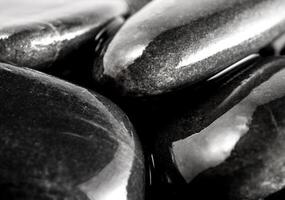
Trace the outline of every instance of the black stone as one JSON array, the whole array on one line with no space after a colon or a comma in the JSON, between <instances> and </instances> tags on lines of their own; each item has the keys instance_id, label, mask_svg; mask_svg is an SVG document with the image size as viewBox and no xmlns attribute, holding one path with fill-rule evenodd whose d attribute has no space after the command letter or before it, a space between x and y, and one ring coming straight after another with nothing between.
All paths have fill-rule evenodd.
<instances>
[{"instance_id":1,"label":"black stone","mask_svg":"<svg viewBox=\"0 0 285 200\"><path fill-rule=\"evenodd\" d=\"M28 69L20 68L5 64L0 64L0 199L6 200L21 199L67 199L85 200L90 199L99 200L103 199L142 200L144 196L144 166L142 152L133 128L125 114L110 101L99 95L77 86L45 74Z\"/></svg>"},{"instance_id":2,"label":"black stone","mask_svg":"<svg viewBox=\"0 0 285 200\"><path fill-rule=\"evenodd\" d=\"M204 80L251 54L256 53L285 31L285 2L281 0L235 0L231 1L223 0L190 1L180 0L176 1L168 0L156 0L151 2L130 18L122 27L109 45L101 62L96 62L94 68L94 77L100 82L109 82L119 88L124 95L154 95L176 90Z\"/></svg>"},{"instance_id":3,"label":"black stone","mask_svg":"<svg viewBox=\"0 0 285 200\"><path fill-rule=\"evenodd\" d=\"M91 1L87 0L73 1L72 0L39 2L30 0L12 0L12 1L0 3L1 12L0 17L0 60L3 62L36 69L45 69L53 65L59 60L63 59L73 51L81 47L84 43L88 42L92 43L95 37L97 42L94 46L100 45L100 37L104 28L115 18L121 18L128 13L128 4L123 0Z\"/></svg>"},{"instance_id":4,"label":"black stone","mask_svg":"<svg viewBox=\"0 0 285 200\"><path fill-rule=\"evenodd\" d=\"M242 199L251 200L263 199L267 197L273 198L275 193L285 189L285 158L284 154L285 150L285 113L283 109L285 105L285 57L277 57L273 58L262 58L249 68L241 70L230 76L227 75L216 80L216 83L208 86L207 91L204 87L203 95L196 99L195 103L190 103L181 110L176 113L175 117L169 119L157 132L156 144L152 156L153 171L159 180L158 187L164 191L171 184L172 191L176 189L176 193L182 199L193 196L205 199L238 200Z\"/></svg>"}]
</instances>

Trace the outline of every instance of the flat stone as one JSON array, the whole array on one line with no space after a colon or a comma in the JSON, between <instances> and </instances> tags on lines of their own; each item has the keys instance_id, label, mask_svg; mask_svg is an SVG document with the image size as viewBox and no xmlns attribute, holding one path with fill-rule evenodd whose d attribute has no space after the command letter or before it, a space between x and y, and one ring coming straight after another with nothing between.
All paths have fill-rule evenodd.
<instances>
[{"instance_id":1,"label":"flat stone","mask_svg":"<svg viewBox=\"0 0 285 200\"><path fill-rule=\"evenodd\" d=\"M230 76L217 80L218 87L210 87L203 93L209 93L205 97L198 99L196 104L191 105L172 120L167 122L166 126L159 131L159 136L156 143L153 158L156 171L161 174L162 180L175 185L185 184L184 196L198 196L202 199L238 200L243 199L252 200L263 199L285 188L285 155L285 136L284 131L285 113L282 109L285 105L285 57L280 57L261 59L248 69L242 70Z\"/></svg>"},{"instance_id":2,"label":"flat stone","mask_svg":"<svg viewBox=\"0 0 285 200\"><path fill-rule=\"evenodd\" d=\"M98 94L89 91L85 89L61 80L30 69L26 69L0 63L0 161L0 199L49 199L104 200L109 199L132 200L144 200L144 166L142 152L133 128L125 114L111 102Z\"/></svg>"},{"instance_id":3,"label":"flat stone","mask_svg":"<svg viewBox=\"0 0 285 200\"><path fill-rule=\"evenodd\" d=\"M154 0L145 6L125 23L110 43L100 64L95 63L94 76L100 82L109 81L120 88L122 93L126 95L154 95L172 91L194 84L208 78L249 55L257 52L285 31L285 2L281 0L258 0L254 1L240 0L205 0L201 1L169 0Z\"/></svg>"},{"instance_id":4,"label":"flat stone","mask_svg":"<svg viewBox=\"0 0 285 200\"><path fill-rule=\"evenodd\" d=\"M93 41L95 37L99 37L99 35L102 31L103 27L115 18L119 18L128 13L128 6L125 0L98 0L94 1L84 0L77 1L67 0L58 1L54 0L45 2L28 0L12 0L8 2L4 1L0 2L0 61L20 66L38 69L46 68L51 65L56 61L61 59L73 50L77 49L83 44L88 41Z\"/></svg>"}]
</instances>

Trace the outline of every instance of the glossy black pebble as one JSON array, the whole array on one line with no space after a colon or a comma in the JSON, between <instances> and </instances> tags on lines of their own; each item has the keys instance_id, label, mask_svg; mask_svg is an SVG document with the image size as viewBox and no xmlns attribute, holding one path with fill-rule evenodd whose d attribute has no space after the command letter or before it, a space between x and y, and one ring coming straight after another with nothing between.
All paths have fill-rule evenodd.
<instances>
[{"instance_id":1,"label":"glossy black pebble","mask_svg":"<svg viewBox=\"0 0 285 200\"><path fill-rule=\"evenodd\" d=\"M187 183L185 192L188 197L198 195L200 199L247 200L263 199L285 188L285 92L285 57L276 57L257 62L251 68L221 79L219 88L202 91L209 94L184 110L181 114L170 122L159 132L160 136L157 142L154 158L156 168L167 183L180 184Z\"/></svg>"},{"instance_id":2,"label":"glossy black pebble","mask_svg":"<svg viewBox=\"0 0 285 200\"><path fill-rule=\"evenodd\" d=\"M36 69L41 69L46 68L52 65L57 61L62 59L71 52L79 48L87 42L92 43L95 38L97 42L96 45L100 44L100 35L109 22L116 18L121 18L128 13L128 6L125 0L94 0L96 1L82 0L77 1L67 0L58 1L56 0L46 1L20 0L12 0L8 2L0 2L0 60L3 62Z\"/></svg>"},{"instance_id":3,"label":"glossy black pebble","mask_svg":"<svg viewBox=\"0 0 285 200\"><path fill-rule=\"evenodd\" d=\"M94 76L99 82L109 81L118 88L123 95L134 95L138 96L149 95L155 95L175 91L207 79L217 73L246 57L257 52L285 31L285 0L279 0L205 0L201 1L189 0L154 0L148 4L126 21L110 43L100 64L95 61Z\"/></svg>"},{"instance_id":4,"label":"glossy black pebble","mask_svg":"<svg viewBox=\"0 0 285 200\"><path fill-rule=\"evenodd\" d=\"M85 89L55 78L29 69L20 68L0 63L0 199L6 200L17 199L47 199L85 200L89 199L104 200L110 199L131 200L142 200L144 195L144 170L142 153L132 126L123 112L108 100L101 96Z\"/></svg>"}]
</instances>

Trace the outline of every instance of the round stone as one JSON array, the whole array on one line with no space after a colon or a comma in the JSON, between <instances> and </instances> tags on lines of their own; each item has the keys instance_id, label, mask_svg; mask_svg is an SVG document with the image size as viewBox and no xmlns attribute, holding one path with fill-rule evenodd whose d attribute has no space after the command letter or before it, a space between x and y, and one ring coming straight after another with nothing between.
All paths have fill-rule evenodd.
<instances>
[{"instance_id":1,"label":"round stone","mask_svg":"<svg viewBox=\"0 0 285 200\"><path fill-rule=\"evenodd\" d=\"M116 106L105 98L93 92L45 74L28 69L20 68L5 64L0 64L0 161L0 199L52 199L85 200L89 199L104 200L108 199L137 200L144 200L144 162L139 142L131 124L125 114Z\"/></svg>"},{"instance_id":2,"label":"round stone","mask_svg":"<svg viewBox=\"0 0 285 200\"><path fill-rule=\"evenodd\" d=\"M52 65L57 61L62 59L72 51L77 49L87 42L92 43L95 37L98 38L103 29L115 18L121 18L128 13L128 6L125 0L97 0L93 1L85 0L74 1L70 0L52 0L45 2L41 1L23 0L12 0L8 2L4 1L0 2L0 60L3 62L36 69L43 69Z\"/></svg>"},{"instance_id":3,"label":"round stone","mask_svg":"<svg viewBox=\"0 0 285 200\"><path fill-rule=\"evenodd\" d=\"M256 1L238 0L214 0L190 1L182 0L154 0L145 6L125 23L110 43L100 63L96 62L94 68L94 77L100 82L108 82L120 89L122 94L139 96L155 95L174 91L202 81L210 77L246 57L257 52L285 31L285 0L260 0Z\"/></svg>"}]
</instances>

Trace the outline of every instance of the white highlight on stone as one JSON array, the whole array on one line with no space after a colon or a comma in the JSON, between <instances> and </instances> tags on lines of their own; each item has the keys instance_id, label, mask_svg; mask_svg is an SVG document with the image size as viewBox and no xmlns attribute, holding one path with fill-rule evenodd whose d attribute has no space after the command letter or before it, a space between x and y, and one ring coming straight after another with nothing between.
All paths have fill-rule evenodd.
<instances>
[{"instance_id":1,"label":"white highlight on stone","mask_svg":"<svg viewBox=\"0 0 285 200\"><path fill-rule=\"evenodd\" d=\"M198 49L184 57L184 58L176 67L176 69L186 67L192 65L208 58L222 52L235 47L249 40L257 40L264 35L267 31L276 26L284 21L285 13L280 15L274 14L280 12L285 8L284 6L280 6L278 10L272 10L271 8L271 13L267 12L266 18L262 17L263 13L253 12L250 10L247 12L251 12L244 16L251 16L250 23L244 23L245 20L239 19L237 15L236 19L230 22L229 27L232 28L227 30L222 27L214 32L210 34L206 35L206 37L201 40L201 44ZM192 52L190 48L188 52ZM212 37L214 34L215 38Z\"/></svg>"},{"instance_id":2,"label":"white highlight on stone","mask_svg":"<svg viewBox=\"0 0 285 200\"><path fill-rule=\"evenodd\" d=\"M88 197L92 200L127 200L127 187L131 173L132 165L133 167L134 152L130 148L131 147L120 146L115 156L115 159L110 162L101 172L93 178L86 182L78 186L80 189L87 194Z\"/></svg>"},{"instance_id":3,"label":"white highlight on stone","mask_svg":"<svg viewBox=\"0 0 285 200\"><path fill-rule=\"evenodd\" d=\"M247 133L252 119L252 116L257 107L257 106L265 104L280 97L284 96L285 92L285 70L283 70L270 78L270 82L266 81L256 88L243 100L223 115L213 122L207 127L199 132L186 138L173 143L172 148L174 159L179 170L187 182L189 182L197 175L205 170L220 164L228 158L242 136Z\"/></svg>"},{"instance_id":4,"label":"white highlight on stone","mask_svg":"<svg viewBox=\"0 0 285 200\"><path fill-rule=\"evenodd\" d=\"M45 35L48 37L41 37L36 40L31 41L31 47L35 48L44 47L46 48L49 45L53 44L57 42L65 41L66 40L68 41L73 39L89 31L93 27L87 27L74 31L70 32L60 35L56 29L54 29L56 35L52 37L48 36L50 35Z\"/></svg>"},{"instance_id":5,"label":"white highlight on stone","mask_svg":"<svg viewBox=\"0 0 285 200\"><path fill-rule=\"evenodd\" d=\"M118 148L113 160L106 166L97 174L92 178L86 182L81 184L78 186L82 191L86 193L88 197L92 200L127 200L128 195L127 188L132 171L134 160L136 156L135 151L136 146L133 137L133 133L128 130L123 122L116 119L111 113L108 107L107 107L101 102L94 98L96 105L100 110L110 121L113 126L114 134L116 134L114 138L119 143ZM93 95L88 92L82 95ZM109 131L102 127L106 131L109 133ZM92 122L84 121L91 124ZM96 123L94 126L99 127ZM112 137L111 132L109 137Z\"/></svg>"},{"instance_id":6,"label":"white highlight on stone","mask_svg":"<svg viewBox=\"0 0 285 200\"><path fill-rule=\"evenodd\" d=\"M227 9L232 5L232 1L222 0L198 0L154 0L148 4L128 20L119 31L109 45L103 60L104 68L104 74L115 78L117 74L126 68L135 61L135 59L140 57L145 49L154 38L164 32L175 27L182 26L190 22L194 22L202 17L211 16L212 12L216 12L220 10ZM283 0L264 0L259 3L258 2L252 10L241 10L242 14L237 16L229 22L229 26L224 26L218 27L210 32L199 35L193 32L195 40L191 41L191 44L187 44L188 50L185 51L184 59L176 66L169 66L175 68L182 68L201 61L220 52L230 50L228 49L234 47L244 42L253 42L259 39L266 43L264 36L264 32L269 31L271 27L274 27L281 22L284 26L285 8L285 4L280 2ZM250 53L256 53L254 47L248 46ZM236 3L246 3L246 0L242 1L236 1ZM202 24L206 31L208 24ZM265 6L268 8L265 13L264 8ZM272 37L270 33L266 37Z\"/></svg>"},{"instance_id":7,"label":"white highlight on stone","mask_svg":"<svg viewBox=\"0 0 285 200\"><path fill-rule=\"evenodd\" d=\"M129 19L126 22L111 42L105 54L103 62L104 64L104 74L114 77L121 71L134 62L135 59L141 56L143 52L149 43L154 38L163 32L170 29L187 23L189 19L193 20L199 17L211 8L218 7L228 0L214 0L216 1L204 0L195 1L193 0L154 0L145 6L138 12ZM182 3L185 6L181 6Z\"/></svg>"}]
</instances>

